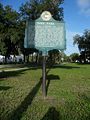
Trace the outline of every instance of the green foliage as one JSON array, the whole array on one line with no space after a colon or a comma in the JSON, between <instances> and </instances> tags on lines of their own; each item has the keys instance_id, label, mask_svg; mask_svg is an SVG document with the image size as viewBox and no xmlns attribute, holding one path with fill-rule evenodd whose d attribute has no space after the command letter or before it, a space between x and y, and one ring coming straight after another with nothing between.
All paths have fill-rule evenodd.
<instances>
[{"instance_id":1,"label":"green foliage","mask_svg":"<svg viewBox=\"0 0 90 120\"><path fill-rule=\"evenodd\" d=\"M77 44L80 51L85 50L83 51L88 50L90 50L90 30L85 30L84 34L82 36L78 35L75 35L73 39L74 39L74 44Z\"/></svg>"},{"instance_id":2,"label":"green foliage","mask_svg":"<svg viewBox=\"0 0 90 120\"><path fill-rule=\"evenodd\" d=\"M70 58L72 62L76 62L74 61L79 60L79 54L78 53L74 53L70 55Z\"/></svg>"},{"instance_id":3,"label":"green foliage","mask_svg":"<svg viewBox=\"0 0 90 120\"><path fill-rule=\"evenodd\" d=\"M5 55L7 50L7 48L5 46L5 42L2 42L1 38L0 41L0 54Z\"/></svg>"},{"instance_id":4,"label":"green foliage","mask_svg":"<svg viewBox=\"0 0 90 120\"><path fill-rule=\"evenodd\" d=\"M24 33L25 23L22 22L24 21L20 21L20 14L14 10L9 6L8 5L6 6L2 6L4 5L0 4L0 17L1 15L0 20L0 54L7 56L7 57L11 54L18 54L20 49L21 52L23 48Z\"/></svg>"},{"instance_id":5,"label":"green foliage","mask_svg":"<svg viewBox=\"0 0 90 120\"><path fill-rule=\"evenodd\" d=\"M20 70L5 72L5 68L4 67L3 72L0 72L0 119L3 120L53 120L90 120L90 65L85 65L69 64L65 64L67 65L55 66L50 69L46 70L49 71L47 75L47 97L44 99L42 96L42 91L41 80L40 82L42 75L42 69L37 67L33 67L31 68L28 64L28 69L24 69ZM15 66L12 66L15 70Z\"/></svg>"},{"instance_id":6,"label":"green foliage","mask_svg":"<svg viewBox=\"0 0 90 120\"><path fill-rule=\"evenodd\" d=\"M24 4L20 7L20 14L11 8L9 5L5 6L3 6L0 2L0 54L5 55L7 58L10 54L14 54L14 55L18 54L22 52L24 55L28 53L29 54L31 53L27 51L29 50L25 50L23 45L24 43L24 37L25 25L25 21L27 18L28 17L30 19L34 20L38 18L38 16L39 18L42 12L47 10L51 12L52 16L57 20L63 20L63 8L59 6L63 3L63 0L30 0ZM33 52L35 52L35 49L33 49Z\"/></svg>"},{"instance_id":7,"label":"green foliage","mask_svg":"<svg viewBox=\"0 0 90 120\"><path fill-rule=\"evenodd\" d=\"M21 14L23 17L23 18L27 19L25 18L29 17L29 19L34 20L40 17L41 13L44 11L50 11L53 17L57 20L63 20L63 8L60 7L60 6L63 2L63 0L54 0L56 1L52 0L30 0L24 4L20 7Z\"/></svg>"},{"instance_id":8,"label":"green foliage","mask_svg":"<svg viewBox=\"0 0 90 120\"><path fill-rule=\"evenodd\" d=\"M82 36L78 35L75 35L73 39L74 39L74 44L77 44L79 49L81 53L81 59L84 58L84 62L86 62L86 59L89 58L90 60L90 54L87 53L90 53L90 30L85 30L85 31ZM84 53L84 54L83 55L83 53Z\"/></svg>"},{"instance_id":9,"label":"green foliage","mask_svg":"<svg viewBox=\"0 0 90 120\"><path fill-rule=\"evenodd\" d=\"M50 11L52 15L52 17L53 17L57 20L63 20L63 8L60 7L60 6L63 2L63 0L55 0L57 1L51 0L30 0L24 4L22 4L22 6L20 8L20 12L22 20L25 21L28 17L30 20L34 20L38 18L39 18L43 11ZM30 50L29 53L27 48L25 51L25 54L30 53ZM35 49L33 49L33 52L35 52Z\"/></svg>"},{"instance_id":10,"label":"green foliage","mask_svg":"<svg viewBox=\"0 0 90 120\"><path fill-rule=\"evenodd\" d=\"M60 65L61 59L61 54L59 50L54 49L54 50L49 51L49 53L48 60L47 60L49 65L51 65L59 63Z\"/></svg>"}]
</instances>

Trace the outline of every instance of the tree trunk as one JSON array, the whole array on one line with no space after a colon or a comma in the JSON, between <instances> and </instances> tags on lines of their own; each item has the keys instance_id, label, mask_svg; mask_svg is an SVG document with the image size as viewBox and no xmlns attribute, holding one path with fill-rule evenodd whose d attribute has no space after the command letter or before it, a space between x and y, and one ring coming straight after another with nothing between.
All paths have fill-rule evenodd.
<instances>
[{"instance_id":1,"label":"tree trunk","mask_svg":"<svg viewBox=\"0 0 90 120\"><path fill-rule=\"evenodd\" d=\"M38 62L38 54L37 52L36 59L36 65Z\"/></svg>"},{"instance_id":2,"label":"tree trunk","mask_svg":"<svg viewBox=\"0 0 90 120\"><path fill-rule=\"evenodd\" d=\"M86 63L86 48L85 50L84 59L84 63Z\"/></svg>"},{"instance_id":3,"label":"tree trunk","mask_svg":"<svg viewBox=\"0 0 90 120\"><path fill-rule=\"evenodd\" d=\"M24 64L26 62L25 59L25 53L24 56Z\"/></svg>"}]
</instances>

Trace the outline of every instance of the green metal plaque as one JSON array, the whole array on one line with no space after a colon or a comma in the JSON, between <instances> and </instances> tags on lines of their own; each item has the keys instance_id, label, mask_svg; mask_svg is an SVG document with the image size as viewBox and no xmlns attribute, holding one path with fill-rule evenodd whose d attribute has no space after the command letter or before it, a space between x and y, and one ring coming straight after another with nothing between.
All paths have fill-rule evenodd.
<instances>
[{"instance_id":1,"label":"green metal plaque","mask_svg":"<svg viewBox=\"0 0 90 120\"><path fill-rule=\"evenodd\" d=\"M50 50L56 49L60 50L64 50L66 47L66 39L65 24L64 22L57 21L52 18L50 13L48 11L44 11L46 12L43 12L40 18L34 21L27 20L26 25L25 33L24 46L26 48L34 48L38 49L38 50L43 52L43 54L48 52Z\"/></svg>"}]
</instances>

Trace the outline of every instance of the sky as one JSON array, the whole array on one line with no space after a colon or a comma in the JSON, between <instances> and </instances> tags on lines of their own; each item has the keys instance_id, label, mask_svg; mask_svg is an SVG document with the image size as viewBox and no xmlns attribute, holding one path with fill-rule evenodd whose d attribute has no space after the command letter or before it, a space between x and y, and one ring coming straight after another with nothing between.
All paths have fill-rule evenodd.
<instances>
[{"instance_id":1,"label":"sky","mask_svg":"<svg viewBox=\"0 0 90 120\"><path fill-rule=\"evenodd\" d=\"M64 0L64 2L62 6L64 9L64 19L66 27L66 48L65 52L68 56L69 55L73 53L79 53L79 51L77 45L74 46L73 43L73 36L75 36L77 34L82 35L85 29L90 29L90 0ZM0 0L0 1L4 6L7 5L11 5L13 9L17 10L18 12L20 5L21 7L21 4L26 2L28 0Z\"/></svg>"}]
</instances>

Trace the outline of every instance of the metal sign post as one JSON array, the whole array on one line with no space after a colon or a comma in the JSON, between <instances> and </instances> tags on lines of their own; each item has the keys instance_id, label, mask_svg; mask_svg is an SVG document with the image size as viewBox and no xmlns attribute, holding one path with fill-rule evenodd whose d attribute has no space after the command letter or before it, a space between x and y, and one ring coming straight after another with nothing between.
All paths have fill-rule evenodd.
<instances>
[{"instance_id":1,"label":"metal sign post","mask_svg":"<svg viewBox=\"0 0 90 120\"><path fill-rule=\"evenodd\" d=\"M43 56L43 61L42 74L42 93L45 98L46 96L46 56Z\"/></svg>"},{"instance_id":2,"label":"metal sign post","mask_svg":"<svg viewBox=\"0 0 90 120\"><path fill-rule=\"evenodd\" d=\"M45 56L47 55L48 51L55 49L60 50L64 50L66 47L66 38L65 25L64 21L58 21L53 19L51 13L47 11L45 11L41 14L40 18L39 18L34 21L28 19L26 22L25 36L24 43L24 47L27 48L35 48L41 52L42 52L43 60L43 68L42 72L43 76L42 87L42 91L44 98L46 95L46 58Z\"/></svg>"}]
</instances>

